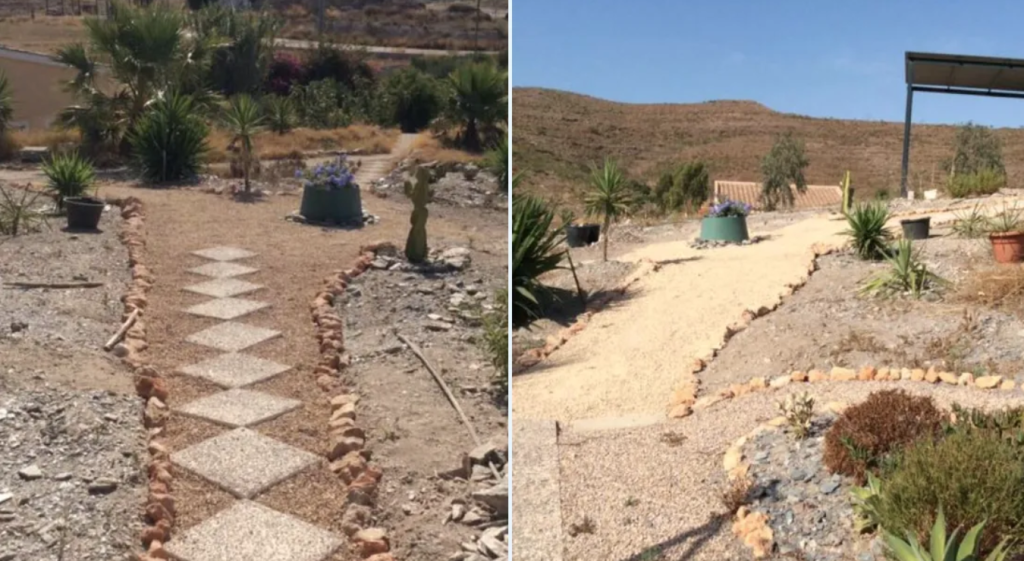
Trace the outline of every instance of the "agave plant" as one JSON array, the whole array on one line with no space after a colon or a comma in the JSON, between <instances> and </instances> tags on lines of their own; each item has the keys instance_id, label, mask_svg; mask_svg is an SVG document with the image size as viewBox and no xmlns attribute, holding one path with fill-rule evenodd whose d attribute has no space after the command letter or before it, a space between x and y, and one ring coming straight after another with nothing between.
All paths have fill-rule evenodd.
<instances>
[{"instance_id":1,"label":"agave plant","mask_svg":"<svg viewBox=\"0 0 1024 561\"><path fill-rule=\"evenodd\" d=\"M928 545L920 544L912 534L908 534L905 541L887 532L884 533L884 540L895 561L1004 561L1009 557L1010 540L1005 539L999 543L997 547L981 560L979 556L980 535L986 522L980 523L971 528L964 536L963 541L958 544L957 539L959 530L954 530L952 534L947 536L945 516L940 506L932 529Z\"/></svg>"},{"instance_id":2,"label":"agave plant","mask_svg":"<svg viewBox=\"0 0 1024 561\"><path fill-rule=\"evenodd\" d=\"M91 163L76 153L69 154L59 154L43 164L42 169L48 180L48 186L54 193L55 200L58 210L62 210L66 198L73 197L79 197L86 193L95 180L95 172Z\"/></svg>"},{"instance_id":3,"label":"agave plant","mask_svg":"<svg viewBox=\"0 0 1024 561\"><path fill-rule=\"evenodd\" d=\"M875 203L859 204L850 212L846 216L849 228L842 233L850 237L854 249L859 257L866 260L876 260L885 257L889 249L888 245L892 238L892 233L885 227L891 215L888 206L880 201Z\"/></svg>"},{"instance_id":4,"label":"agave plant","mask_svg":"<svg viewBox=\"0 0 1024 561\"><path fill-rule=\"evenodd\" d=\"M926 265L919 261L910 240L900 239L894 251L885 254L885 258L890 264L889 270L883 272L870 279L862 288L861 293L879 295L890 295L910 292L917 299L922 293L928 287L947 283L944 279L928 270Z\"/></svg>"},{"instance_id":5,"label":"agave plant","mask_svg":"<svg viewBox=\"0 0 1024 561\"><path fill-rule=\"evenodd\" d=\"M546 202L532 195L517 194L513 196L512 211L512 272L513 308L512 317L514 326L524 325L537 316L539 305L539 297L546 289L539 279L544 274L559 268L565 251L559 249L564 237L563 230L551 227L556 214ZM518 184L518 176L512 182Z\"/></svg>"}]
</instances>

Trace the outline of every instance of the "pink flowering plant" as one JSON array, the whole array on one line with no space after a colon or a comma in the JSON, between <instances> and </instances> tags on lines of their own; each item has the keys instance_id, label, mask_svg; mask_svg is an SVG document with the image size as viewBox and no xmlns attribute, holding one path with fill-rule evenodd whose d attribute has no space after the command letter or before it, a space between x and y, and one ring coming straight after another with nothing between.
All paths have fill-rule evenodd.
<instances>
[{"instance_id":1,"label":"pink flowering plant","mask_svg":"<svg viewBox=\"0 0 1024 561\"><path fill-rule=\"evenodd\" d=\"M298 169L295 177L303 180L303 186L327 190L339 190L345 188L359 188L354 181L354 173L350 170L344 157L340 157L338 161L327 165L321 164L307 170Z\"/></svg>"},{"instance_id":2,"label":"pink flowering plant","mask_svg":"<svg viewBox=\"0 0 1024 561\"><path fill-rule=\"evenodd\" d=\"M745 217L751 212L752 206L746 203L727 199L717 204L711 206L708 212L707 216L712 218L735 217Z\"/></svg>"}]
</instances>

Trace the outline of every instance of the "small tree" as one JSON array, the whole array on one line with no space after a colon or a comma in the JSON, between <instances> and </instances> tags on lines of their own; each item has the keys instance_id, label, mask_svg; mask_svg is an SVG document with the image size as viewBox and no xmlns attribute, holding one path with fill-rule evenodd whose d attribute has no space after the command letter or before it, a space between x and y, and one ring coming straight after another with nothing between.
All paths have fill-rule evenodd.
<instances>
[{"instance_id":1,"label":"small tree","mask_svg":"<svg viewBox=\"0 0 1024 561\"><path fill-rule=\"evenodd\" d=\"M663 212L674 212L685 209L689 210L698 207L709 198L711 189L708 168L706 164L700 161L683 164L672 170L662 174L655 188L654 197L659 209Z\"/></svg>"},{"instance_id":2,"label":"small tree","mask_svg":"<svg viewBox=\"0 0 1024 561\"><path fill-rule=\"evenodd\" d=\"M250 177L254 151L253 137L263 129L264 117L258 104L247 93L232 98L225 114L224 119L225 124L233 136L231 144L238 147L244 179L244 192L247 194L251 192Z\"/></svg>"},{"instance_id":3,"label":"small tree","mask_svg":"<svg viewBox=\"0 0 1024 561\"><path fill-rule=\"evenodd\" d=\"M989 127L968 122L960 127L956 133L953 158L947 165L947 170L951 177L974 174L984 171L994 171L1001 175L1005 175L1005 169L1002 156L1002 148L1000 140Z\"/></svg>"},{"instance_id":4,"label":"small tree","mask_svg":"<svg viewBox=\"0 0 1024 561\"><path fill-rule=\"evenodd\" d=\"M629 186L624 174L613 160L606 159L602 168L593 169L591 177L592 190L585 198L586 211L588 215L603 217L603 260L607 262L608 235L611 223L627 212L630 205Z\"/></svg>"},{"instance_id":5,"label":"small tree","mask_svg":"<svg viewBox=\"0 0 1024 561\"><path fill-rule=\"evenodd\" d=\"M775 210L780 204L790 207L794 204L794 195L792 185L801 194L806 192L807 186L804 171L809 164L803 142L798 140L790 133L785 133L777 138L771 149L762 161L761 167L763 178L762 192L761 196L763 205L766 210Z\"/></svg>"}]
</instances>

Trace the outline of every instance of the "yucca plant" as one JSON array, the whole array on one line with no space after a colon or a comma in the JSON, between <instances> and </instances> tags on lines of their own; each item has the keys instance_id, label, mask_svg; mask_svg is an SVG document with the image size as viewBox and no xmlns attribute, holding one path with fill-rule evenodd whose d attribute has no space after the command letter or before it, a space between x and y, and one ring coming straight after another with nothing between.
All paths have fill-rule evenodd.
<instances>
[{"instance_id":1,"label":"yucca plant","mask_svg":"<svg viewBox=\"0 0 1024 561\"><path fill-rule=\"evenodd\" d=\"M992 233L1003 234L1012 233L1021 231L1023 222L1021 209L1015 207L1011 207L1004 204L1003 209L988 221L988 231Z\"/></svg>"},{"instance_id":2,"label":"yucca plant","mask_svg":"<svg viewBox=\"0 0 1024 561\"><path fill-rule=\"evenodd\" d=\"M979 238L987 234L989 230L989 220L982 212L979 204L975 204L969 211L956 213L954 222L951 228L954 233L963 238Z\"/></svg>"},{"instance_id":3,"label":"yucca plant","mask_svg":"<svg viewBox=\"0 0 1024 561\"><path fill-rule=\"evenodd\" d=\"M253 142L254 136L264 128L264 117L258 104L247 93L232 98L223 119L227 129L233 134L231 144L238 148L244 180L244 192L248 194L251 190L250 179L251 169L253 165L253 155L255 150Z\"/></svg>"},{"instance_id":4,"label":"yucca plant","mask_svg":"<svg viewBox=\"0 0 1024 561\"><path fill-rule=\"evenodd\" d=\"M591 216L599 216L603 218L602 242L602 250L603 260L607 262L608 234L611 223L628 212L631 204L629 185L624 174L613 160L606 159L602 167L593 169L590 180L592 189L585 197L586 213Z\"/></svg>"},{"instance_id":5,"label":"yucca plant","mask_svg":"<svg viewBox=\"0 0 1024 561\"><path fill-rule=\"evenodd\" d=\"M909 240L901 239L893 251L887 252L885 258L890 264L889 269L877 275L864 284L861 293L884 296L905 293L910 293L916 298L920 297L924 290L929 287L947 283L944 279L928 270L926 265L919 261L912 244Z\"/></svg>"},{"instance_id":6,"label":"yucca plant","mask_svg":"<svg viewBox=\"0 0 1024 561\"><path fill-rule=\"evenodd\" d=\"M63 210L64 202L68 197L79 197L85 194L95 181L95 170L90 162L76 153L54 155L50 160L43 163L42 170L48 180L48 188L53 191L56 204L58 210Z\"/></svg>"},{"instance_id":7,"label":"yucca plant","mask_svg":"<svg viewBox=\"0 0 1024 561\"><path fill-rule=\"evenodd\" d=\"M152 182L178 181L194 175L201 169L203 157L207 150L206 138L208 130L202 118L194 113L194 106L191 97L181 94L172 94L167 97L158 100L140 120L129 136L135 162L145 178Z\"/></svg>"},{"instance_id":8,"label":"yucca plant","mask_svg":"<svg viewBox=\"0 0 1024 561\"><path fill-rule=\"evenodd\" d=\"M930 534L927 547L917 541L916 537L908 533L906 542L888 532L884 532L884 540L891 554L896 561L1004 561L1009 558L1010 540L1004 539L982 560L979 556L980 537L986 522L982 522L969 529L961 542L957 541L959 529L953 531L951 535L947 536L946 521L941 507L940 507Z\"/></svg>"},{"instance_id":9,"label":"yucca plant","mask_svg":"<svg viewBox=\"0 0 1024 561\"><path fill-rule=\"evenodd\" d=\"M552 227L555 214L548 203L532 195L514 194L512 204L512 302L513 306L512 319L515 326L525 325L538 315L540 303L539 297L546 289L540 280L541 276L560 267L564 252L560 247L564 237L564 230ZM518 176L513 182L518 184Z\"/></svg>"},{"instance_id":10,"label":"yucca plant","mask_svg":"<svg viewBox=\"0 0 1024 561\"><path fill-rule=\"evenodd\" d=\"M870 260L876 260L887 256L889 244L893 237L892 233L885 227L891 215L888 206L882 202L857 204L852 211L846 214L848 229L842 233L851 238L851 242L856 253L861 259Z\"/></svg>"},{"instance_id":11,"label":"yucca plant","mask_svg":"<svg viewBox=\"0 0 1024 561\"><path fill-rule=\"evenodd\" d=\"M280 135L286 134L294 128L296 115L294 107L290 98L276 95L269 95L264 98L264 115L266 122L267 128Z\"/></svg>"}]
</instances>

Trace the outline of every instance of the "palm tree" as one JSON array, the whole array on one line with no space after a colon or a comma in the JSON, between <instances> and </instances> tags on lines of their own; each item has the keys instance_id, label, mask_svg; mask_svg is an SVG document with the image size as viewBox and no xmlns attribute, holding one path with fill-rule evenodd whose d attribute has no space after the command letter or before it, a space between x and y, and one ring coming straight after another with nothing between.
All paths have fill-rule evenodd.
<instances>
[{"instance_id":1,"label":"palm tree","mask_svg":"<svg viewBox=\"0 0 1024 561\"><path fill-rule=\"evenodd\" d=\"M453 118L462 123L462 143L469 150L478 152L481 148L481 129L489 129L497 123L507 121L507 94L506 75L491 63L481 62L466 64L455 69L448 77L448 83L451 89L450 112Z\"/></svg>"},{"instance_id":2,"label":"palm tree","mask_svg":"<svg viewBox=\"0 0 1024 561\"><path fill-rule=\"evenodd\" d=\"M628 211L630 204L630 198L627 179L614 160L606 159L602 168L593 169L590 182L593 190L585 196L586 211L589 216L603 216L603 260L607 262L608 235L610 224Z\"/></svg>"},{"instance_id":3,"label":"palm tree","mask_svg":"<svg viewBox=\"0 0 1024 561\"><path fill-rule=\"evenodd\" d=\"M250 170L252 163L252 156L254 151L253 138L259 131L263 130L264 117L260 107L248 94L242 94L232 98L225 114L224 119L225 125L232 134L231 145L238 146L241 158L244 181L244 190L245 194L250 194Z\"/></svg>"},{"instance_id":4,"label":"palm tree","mask_svg":"<svg viewBox=\"0 0 1024 561\"><path fill-rule=\"evenodd\" d=\"M13 118L13 96L8 77L4 71L0 68L0 137L6 132Z\"/></svg>"}]
</instances>

